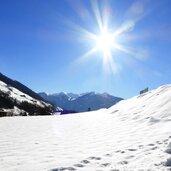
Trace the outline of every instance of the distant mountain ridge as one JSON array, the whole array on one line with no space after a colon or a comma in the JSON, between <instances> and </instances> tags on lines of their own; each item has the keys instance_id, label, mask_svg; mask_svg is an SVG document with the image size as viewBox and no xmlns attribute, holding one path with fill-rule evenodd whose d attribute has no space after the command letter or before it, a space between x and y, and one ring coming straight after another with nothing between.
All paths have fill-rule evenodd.
<instances>
[{"instance_id":1,"label":"distant mountain ridge","mask_svg":"<svg viewBox=\"0 0 171 171\"><path fill-rule=\"evenodd\" d=\"M107 93L101 93L91 92L79 94L71 93L67 93L63 92L52 94L48 94L44 92L42 92L38 94L46 100L52 103L56 106L60 107L63 109L75 111L80 112L84 112L88 110L97 110L103 108L108 108L120 101L123 100L122 98L113 96Z\"/></svg>"}]
</instances>

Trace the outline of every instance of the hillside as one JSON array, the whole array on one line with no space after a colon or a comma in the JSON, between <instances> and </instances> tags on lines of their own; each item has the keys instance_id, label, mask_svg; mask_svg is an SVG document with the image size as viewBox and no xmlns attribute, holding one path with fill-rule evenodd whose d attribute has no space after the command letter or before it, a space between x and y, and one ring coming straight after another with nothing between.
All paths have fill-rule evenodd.
<instances>
[{"instance_id":1,"label":"hillside","mask_svg":"<svg viewBox=\"0 0 171 171\"><path fill-rule=\"evenodd\" d=\"M92 112L88 112L83 114L50 116L42 117L14 117L10 119L8 117L0 119L0 133L0 171L6 171L20 170L31 171L36 170L45 171L72 171L76 170L81 171L117 171L139 171L169 171L171 168L171 85L166 85L141 95L120 102L110 108Z\"/></svg>"},{"instance_id":2,"label":"hillside","mask_svg":"<svg viewBox=\"0 0 171 171\"><path fill-rule=\"evenodd\" d=\"M38 100L40 100L44 101L44 99L38 94L33 91L29 88L23 84L6 76L1 73L0 74L0 81L1 81L7 84L8 85L9 85L17 89L25 94L26 94Z\"/></svg>"},{"instance_id":3,"label":"hillside","mask_svg":"<svg viewBox=\"0 0 171 171\"><path fill-rule=\"evenodd\" d=\"M54 107L50 104L48 103L36 93L24 85L17 81L15 81L1 74L0 75L0 116L16 116L20 115L24 116L29 115L41 115L52 114L54 111Z\"/></svg>"}]
</instances>

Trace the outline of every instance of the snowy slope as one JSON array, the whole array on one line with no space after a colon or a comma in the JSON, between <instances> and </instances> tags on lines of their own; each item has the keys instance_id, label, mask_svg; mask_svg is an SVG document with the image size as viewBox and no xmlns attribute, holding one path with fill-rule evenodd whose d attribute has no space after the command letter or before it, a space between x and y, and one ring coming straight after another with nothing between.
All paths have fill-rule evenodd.
<instances>
[{"instance_id":1,"label":"snowy slope","mask_svg":"<svg viewBox=\"0 0 171 171\"><path fill-rule=\"evenodd\" d=\"M92 92L84 93L80 94L68 93L63 92L54 94L47 94L43 92L38 94L46 100L49 101L55 105L67 110L71 110L79 112L84 112L88 110L88 108L91 108L91 110L97 110L103 108L108 108L112 106L121 100L124 100L121 98L110 95L107 93L98 93Z\"/></svg>"},{"instance_id":2,"label":"snowy slope","mask_svg":"<svg viewBox=\"0 0 171 171\"><path fill-rule=\"evenodd\" d=\"M163 171L171 169L171 85L167 85L142 95L134 97L131 99L125 100L118 103L109 109L105 109L94 112L90 112L81 114L57 116L20 117L8 118L0 118L0 171L12 171L16 170L21 171L71 171L75 170L80 171L130 171L134 170L149 171Z\"/></svg>"},{"instance_id":3,"label":"snowy slope","mask_svg":"<svg viewBox=\"0 0 171 171\"><path fill-rule=\"evenodd\" d=\"M13 87L21 92L23 92L23 93L28 95L35 99L43 101L44 99L35 92L20 82L12 79L6 76L1 73L0 74L0 81L1 81L12 87Z\"/></svg>"},{"instance_id":4,"label":"snowy slope","mask_svg":"<svg viewBox=\"0 0 171 171\"><path fill-rule=\"evenodd\" d=\"M0 90L5 93L6 93L10 92L10 97L17 100L18 102L27 101L29 103L33 103L31 104L36 103L38 105L40 105L42 107L46 104L44 103L39 100L34 99L28 95L26 94L25 94L17 89L4 83L5 82L0 81Z\"/></svg>"},{"instance_id":5,"label":"snowy slope","mask_svg":"<svg viewBox=\"0 0 171 171\"><path fill-rule=\"evenodd\" d=\"M30 104L37 110L43 108L41 109L45 109L45 108L50 111L52 107L51 105L41 100L36 99L24 93L10 85L7 84L2 81L0 81L0 99L1 101L4 100L4 96L3 98L4 95L6 100L7 98L8 99L8 103L12 104L14 107L13 109L4 107L7 105L8 107L8 104L4 104L1 102L0 105L1 103L0 107L1 111L5 111L6 113L10 113L10 115L19 115L27 112L21 109L20 108L24 102L24 105L29 105L28 108L31 107Z\"/></svg>"}]
</instances>

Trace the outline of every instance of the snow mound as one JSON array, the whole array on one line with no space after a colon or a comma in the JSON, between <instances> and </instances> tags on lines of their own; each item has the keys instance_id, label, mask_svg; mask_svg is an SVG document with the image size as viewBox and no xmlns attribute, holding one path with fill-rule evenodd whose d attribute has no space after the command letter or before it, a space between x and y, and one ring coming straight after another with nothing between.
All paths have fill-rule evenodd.
<instances>
[{"instance_id":1,"label":"snow mound","mask_svg":"<svg viewBox=\"0 0 171 171\"><path fill-rule=\"evenodd\" d=\"M0 118L0 171L7 171L19 170L30 171L75 171L73 170L82 171L117 171L115 170L124 171L137 170L148 171L146 170L155 171L166 171L171 169L171 144L171 85L166 85L141 95L120 102L109 109L100 110L98 111L72 115L63 115L49 116Z\"/></svg>"},{"instance_id":2,"label":"snow mound","mask_svg":"<svg viewBox=\"0 0 171 171\"><path fill-rule=\"evenodd\" d=\"M132 98L127 100L124 100L115 105L109 109L109 113L110 112L117 115L117 117L123 117L124 114L124 119L135 120L142 123L148 121L152 124L158 122L164 122L171 121L171 85L166 85L160 87L156 89Z\"/></svg>"}]
</instances>

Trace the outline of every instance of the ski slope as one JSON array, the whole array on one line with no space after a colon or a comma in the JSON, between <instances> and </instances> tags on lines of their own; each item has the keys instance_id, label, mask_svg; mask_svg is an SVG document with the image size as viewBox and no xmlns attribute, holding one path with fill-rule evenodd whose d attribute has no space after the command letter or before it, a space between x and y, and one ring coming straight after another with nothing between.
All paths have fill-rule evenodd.
<instances>
[{"instance_id":1,"label":"ski slope","mask_svg":"<svg viewBox=\"0 0 171 171\"><path fill-rule=\"evenodd\" d=\"M158 88L147 93L127 100L122 101L109 109L102 109L98 111L86 113L67 115L24 117L8 117L0 118L0 171L75 171L73 170L82 171L125 171L138 170L151 171L156 170L163 171L171 169L171 85L167 85Z\"/></svg>"}]
</instances>

